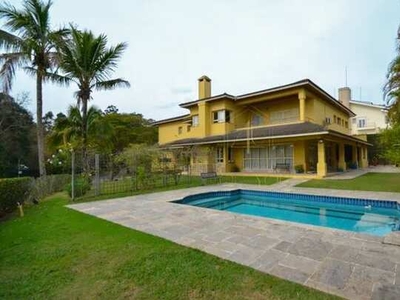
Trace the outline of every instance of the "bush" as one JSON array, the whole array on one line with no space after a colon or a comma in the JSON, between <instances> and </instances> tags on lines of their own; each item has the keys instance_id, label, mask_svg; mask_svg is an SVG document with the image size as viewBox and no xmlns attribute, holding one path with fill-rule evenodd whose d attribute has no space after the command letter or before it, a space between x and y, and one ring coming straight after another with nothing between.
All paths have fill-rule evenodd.
<instances>
[{"instance_id":1,"label":"bush","mask_svg":"<svg viewBox=\"0 0 400 300\"><path fill-rule=\"evenodd\" d=\"M304 173L304 169L303 165L296 165L295 168L296 173Z\"/></svg>"},{"instance_id":2,"label":"bush","mask_svg":"<svg viewBox=\"0 0 400 300\"><path fill-rule=\"evenodd\" d=\"M71 182L71 175L67 174L58 174L56 175L49 175L35 179L32 191L31 197L38 200L46 197L55 193L56 192L60 192L64 190L67 184Z\"/></svg>"},{"instance_id":3,"label":"bush","mask_svg":"<svg viewBox=\"0 0 400 300\"><path fill-rule=\"evenodd\" d=\"M90 190L91 186L89 179L86 177L78 177L80 178L76 178L74 182L74 197L77 198L83 196ZM73 184L69 183L66 189L70 197L72 198L72 185Z\"/></svg>"},{"instance_id":4,"label":"bush","mask_svg":"<svg viewBox=\"0 0 400 300\"><path fill-rule=\"evenodd\" d=\"M238 166L236 165L232 165L231 168L231 172L240 172L240 170Z\"/></svg>"},{"instance_id":5,"label":"bush","mask_svg":"<svg viewBox=\"0 0 400 300\"><path fill-rule=\"evenodd\" d=\"M347 168L350 169L354 169L352 170L357 169L357 163L355 162L347 162Z\"/></svg>"},{"instance_id":6,"label":"bush","mask_svg":"<svg viewBox=\"0 0 400 300\"><path fill-rule=\"evenodd\" d=\"M0 179L0 216L12 211L17 207L18 202L22 204L27 200L30 194L33 184L33 179L28 177L22 177L20 178L14 178Z\"/></svg>"}]
</instances>

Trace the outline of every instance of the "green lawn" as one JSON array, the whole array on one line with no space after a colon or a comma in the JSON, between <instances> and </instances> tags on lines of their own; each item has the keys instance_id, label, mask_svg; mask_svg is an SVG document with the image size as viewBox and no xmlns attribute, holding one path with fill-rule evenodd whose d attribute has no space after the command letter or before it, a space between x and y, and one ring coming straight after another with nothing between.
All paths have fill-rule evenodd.
<instances>
[{"instance_id":1,"label":"green lawn","mask_svg":"<svg viewBox=\"0 0 400 300\"><path fill-rule=\"evenodd\" d=\"M296 186L300 187L325 188L333 189L352 190L374 191L395 192L400 192L400 173L369 173L353 179L345 180L311 180Z\"/></svg>"},{"instance_id":2,"label":"green lawn","mask_svg":"<svg viewBox=\"0 0 400 300\"><path fill-rule=\"evenodd\" d=\"M170 299L174 300L181 299L335 299L335 297L295 284L259 272L171 242L117 225L64 207L68 202L65 194L57 194L37 206L26 208L24 218L15 217L0 224L0 299Z\"/></svg>"}]
</instances>

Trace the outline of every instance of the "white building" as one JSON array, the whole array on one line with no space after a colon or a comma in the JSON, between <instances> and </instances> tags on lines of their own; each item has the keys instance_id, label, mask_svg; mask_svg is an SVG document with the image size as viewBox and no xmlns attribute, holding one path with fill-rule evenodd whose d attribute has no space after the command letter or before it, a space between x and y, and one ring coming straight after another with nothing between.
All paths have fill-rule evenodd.
<instances>
[{"instance_id":1,"label":"white building","mask_svg":"<svg viewBox=\"0 0 400 300\"><path fill-rule=\"evenodd\" d=\"M339 89L339 101L344 105L350 108L357 116L351 119L351 133L354 135L362 135L377 134L382 130L388 128L388 108L384 105L377 104L370 102L351 100L351 89L348 87L344 87Z\"/></svg>"}]
</instances>

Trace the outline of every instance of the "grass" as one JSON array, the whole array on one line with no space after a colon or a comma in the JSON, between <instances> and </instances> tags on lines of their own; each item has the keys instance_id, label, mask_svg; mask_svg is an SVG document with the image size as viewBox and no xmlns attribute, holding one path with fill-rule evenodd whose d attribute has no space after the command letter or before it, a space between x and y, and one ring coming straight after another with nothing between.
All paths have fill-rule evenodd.
<instances>
[{"instance_id":1,"label":"grass","mask_svg":"<svg viewBox=\"0 0 400 300\"><path fill-rule=\"evenodd\" d=\"M325 188L331 189L352 190L372 191L393 192L400 192L400 173L368 173L353 179L343 180L311 180L296 186L300 187Z\"/></svg>"},{"instance_id":2,"label":"grass","mask_svg":"<svg viewBox=\"0 0 400 300\"><path fill-rule=\"evenodd\" d=\"M66 208L67 196L60 193L51 197L39 205L26 208L25 218L14 217L0 224L0 299L174 299L337 299L333 296L264 274L257 271L156 237L133 230Z\"/></svg>"}]
</instances>

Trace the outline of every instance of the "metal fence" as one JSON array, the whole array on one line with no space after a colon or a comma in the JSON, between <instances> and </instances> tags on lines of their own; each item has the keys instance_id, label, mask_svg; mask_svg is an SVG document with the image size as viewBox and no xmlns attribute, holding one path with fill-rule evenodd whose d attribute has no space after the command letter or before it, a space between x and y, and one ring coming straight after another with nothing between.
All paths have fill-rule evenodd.
<instances>
[{"instance_id":1,"label":"metal fence","mask_svg":"<svg viewBox=\"0 0 400 300\"><path fill-rule=\"evenodd\" d=\"M159 189L167 189L173 186L178 186L187 187L199 184L200 178L197 176L192 176L189 162L184 153L169 153L163 152L157 149L141 147L117 155L109 154L104 154L88 153L84 155L80 152L71 152L71 172L72 178L69 193L72 199L83 197L95 197L103 195L120 194L128 195L137 193L140 191Z\"/></svg>"}]
</instances>

